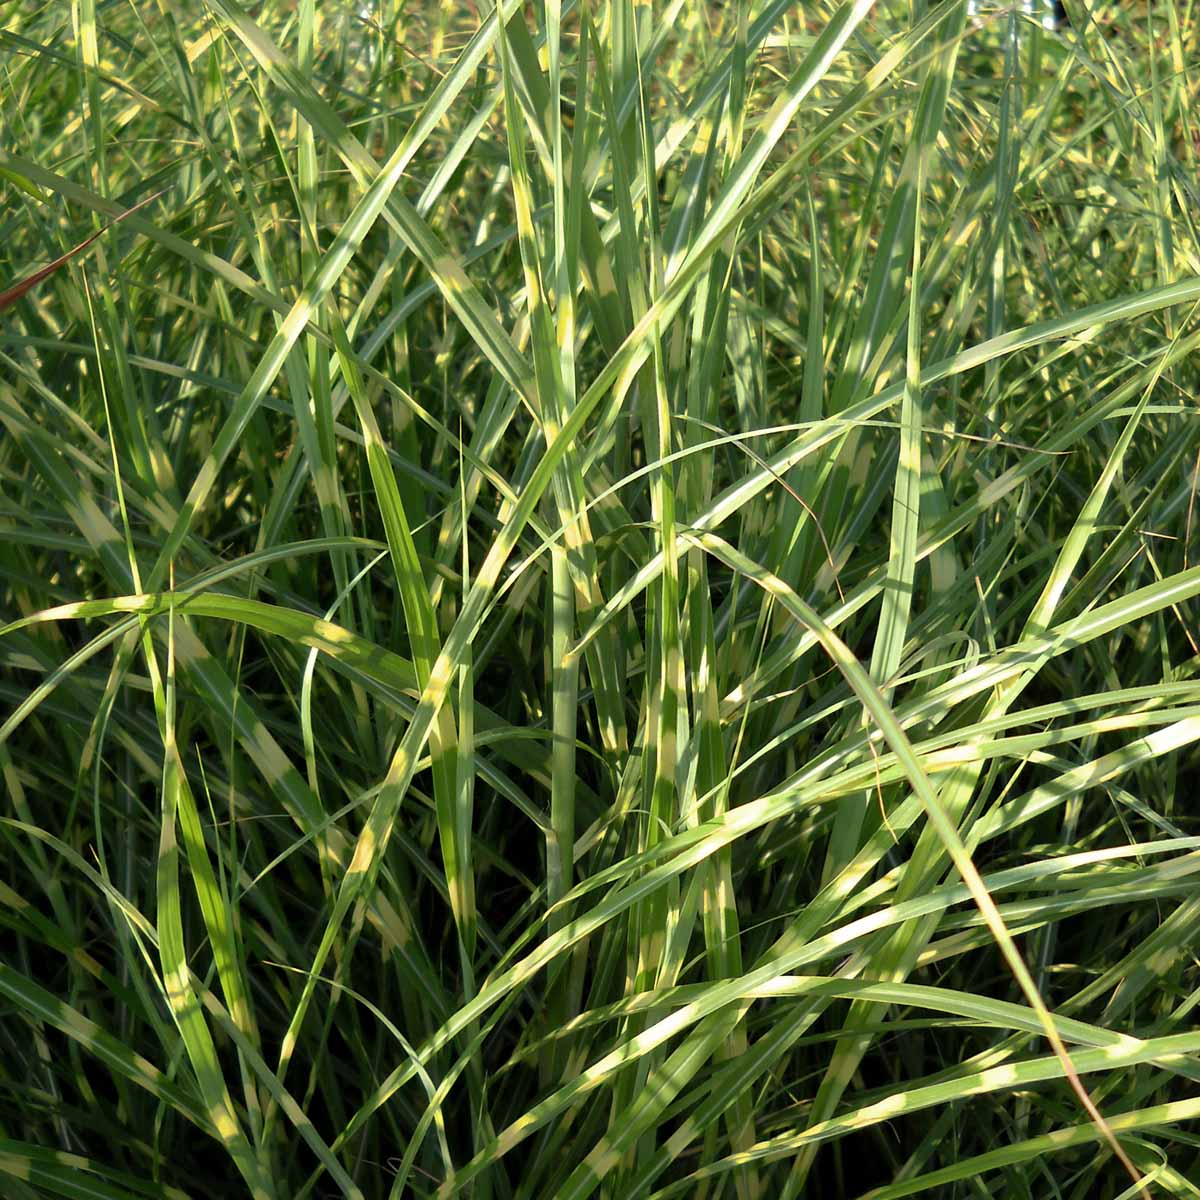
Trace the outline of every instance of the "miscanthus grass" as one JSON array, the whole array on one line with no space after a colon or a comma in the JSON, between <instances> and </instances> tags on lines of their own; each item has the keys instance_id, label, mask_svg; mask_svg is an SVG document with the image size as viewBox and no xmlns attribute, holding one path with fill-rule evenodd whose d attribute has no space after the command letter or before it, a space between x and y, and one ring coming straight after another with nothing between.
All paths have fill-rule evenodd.
<instances>
[{"instance_id":1,"label":"miscanthus grass","mask_svg":"<svg viewBox=\"0 0 1200 1200\"><path fill-rule=\"evenodd\" d=\"M531 2L12 0L0 8L0 1188L3 1197L536 1198L1200 1197L1200 823L1200 409L1200 15L1193 0L992 6L961 1L536 0Z\"/></svg>"}]
</instances>

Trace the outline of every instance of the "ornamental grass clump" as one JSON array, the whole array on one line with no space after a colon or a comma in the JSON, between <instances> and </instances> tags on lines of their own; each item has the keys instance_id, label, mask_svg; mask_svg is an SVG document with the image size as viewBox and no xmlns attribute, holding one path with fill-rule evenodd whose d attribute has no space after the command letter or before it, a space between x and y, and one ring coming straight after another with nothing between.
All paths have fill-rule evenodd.
<instances>
[{"instance_id":1,"label":"ornamental grass clump","mask_svg":"<svg viewBox=\"0 0 1200 1200\"><path fill-rule=\"evenodd\" d=\"M0 11L0 919L0 1193L6 1197L510 1200L1197 1196L1200 906L1200 465L1199 14L1191 0L1027 6L893 0L709 5L673 0L465 3L17 2Z\"/></svg>"}]
</instances>

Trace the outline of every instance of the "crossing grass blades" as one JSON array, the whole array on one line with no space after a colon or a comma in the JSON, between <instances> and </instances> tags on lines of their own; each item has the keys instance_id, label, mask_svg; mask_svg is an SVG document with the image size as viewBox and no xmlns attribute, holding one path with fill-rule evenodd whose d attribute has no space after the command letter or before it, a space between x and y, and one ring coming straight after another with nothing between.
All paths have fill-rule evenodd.
<instances>
[{"instance_id":1,"label":"crossing grass blades","mask_svg":"<svg viewBox=\"0 0 1200 1200\"><path fill-rule=\"evenodd\" d=\"M0 1192L4 1197L563 1200L1193 1197L1200 1177L1196 931L1200 926L1200 502L1197 10L1193 0L1030 7L904 0L706 5L687 0L469 3L20 2L0 13L0 921Z\"/></svg>"}]
</instances>

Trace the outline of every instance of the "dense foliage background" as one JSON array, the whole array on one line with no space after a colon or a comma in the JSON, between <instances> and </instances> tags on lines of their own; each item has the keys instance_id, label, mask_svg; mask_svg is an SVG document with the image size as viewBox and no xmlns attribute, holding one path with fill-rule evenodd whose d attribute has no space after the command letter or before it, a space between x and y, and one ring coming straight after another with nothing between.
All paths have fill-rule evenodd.
<instances>
[{"instance_id":1,"label":"dense foliage background","mask_svg":"<svg viewBox=\"0 0 1200 1200\"><path fill-rule=\"evenodd\" d=\"M1200 18L1193 0L1067 2L1068 25L1050 32L1035 11L948 1L537 0L487 3L311 0L7 0L0 21L0 507L0 1192L7 1197L795 1198L1200 1196L1200 970L1200 755L1200 322Z\"/></svg>"}]
</instances>

